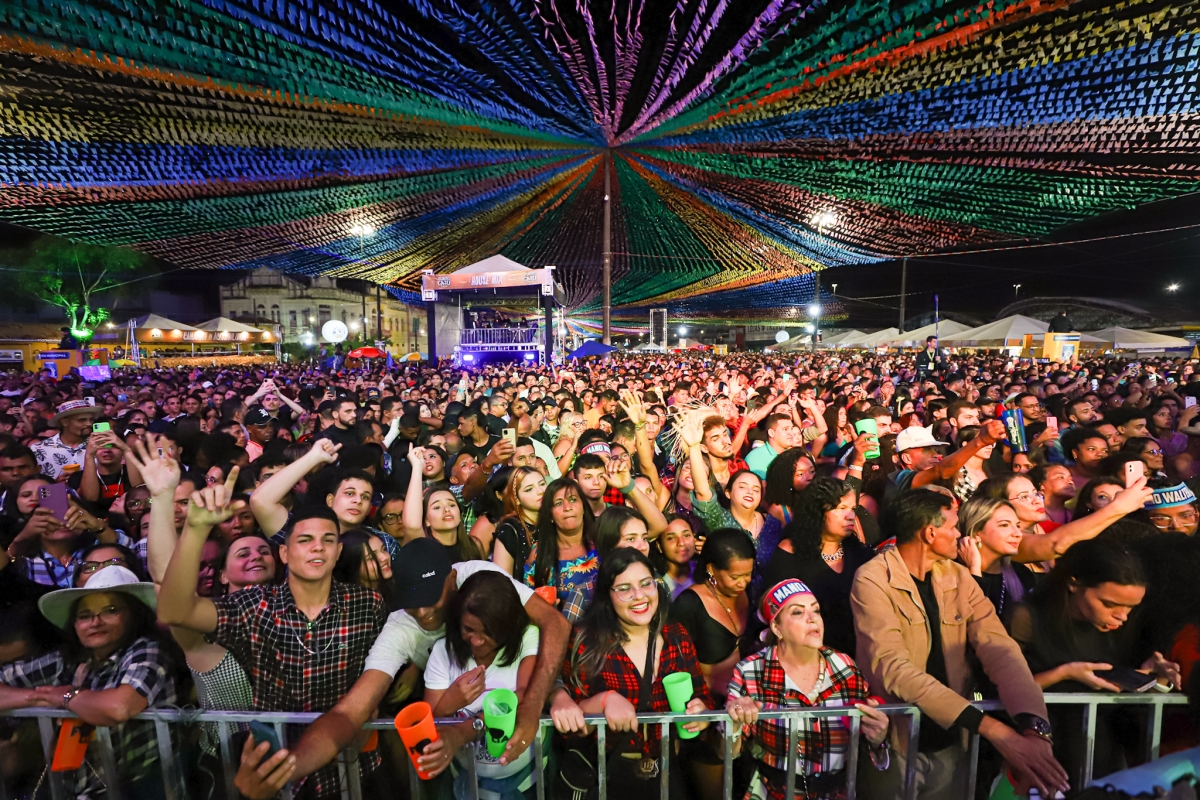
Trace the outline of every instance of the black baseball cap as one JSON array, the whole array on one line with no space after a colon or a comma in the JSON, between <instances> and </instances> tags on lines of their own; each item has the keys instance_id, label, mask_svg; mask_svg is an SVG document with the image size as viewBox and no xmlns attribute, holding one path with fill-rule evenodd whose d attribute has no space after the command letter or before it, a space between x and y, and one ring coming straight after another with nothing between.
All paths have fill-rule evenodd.
<instances>
[{"instance_id":1,"label":"black baseball cap","mask_svg":"<svg viewBox=\"0 0 1200 800\"><path fill-rule=\"evenodd\" d=\"M413 540L403 547L394 563L394 578L399 590L400 607L404 609L428 608L436 605L441 599L446 578L454 567L445 546L433 539L424 538Z\"/></svg>"},{"instance_id":2,"label":"black baseball cap","mask_svg":"<svg viewBox=\"0 0 1200 800\"><path fill-rule=\"evenodd\" d=\"M257 426L266 425L271 422L270 414L262 407L256 405L247 410L243 419L243 424L247 426Z\"/></svg>"}]
</instances>

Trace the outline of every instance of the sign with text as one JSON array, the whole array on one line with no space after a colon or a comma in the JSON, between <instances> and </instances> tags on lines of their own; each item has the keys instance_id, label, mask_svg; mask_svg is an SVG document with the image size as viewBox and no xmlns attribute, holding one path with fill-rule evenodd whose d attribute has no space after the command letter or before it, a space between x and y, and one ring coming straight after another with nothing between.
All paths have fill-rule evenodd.
<instances>
[{"instance_id":1,"label":"sign with text","mask_svg":"<svg viewBox=\"0 0 1200 800\"><path fill-rule=\"evenodd\" d=\"M553 273L550 269L533 269L526 271L487 272L464 274L423 274L422 279L422 293L429 292L497 288L516 288L542 286L544 291L546 287L552 287Z\"/></svg>"}]
</instances>

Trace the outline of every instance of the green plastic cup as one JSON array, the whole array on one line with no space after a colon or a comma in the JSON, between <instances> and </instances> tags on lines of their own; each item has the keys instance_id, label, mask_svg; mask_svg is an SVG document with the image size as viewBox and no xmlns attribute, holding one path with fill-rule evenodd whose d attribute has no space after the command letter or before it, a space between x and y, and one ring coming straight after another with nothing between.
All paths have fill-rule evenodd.
<instances>
[{"instance_id":1,"label":"green plastic cup","mask_svg":"<svg viewBox=\"0 0 1200 800\"><path fill-rule=\"evenodd\" d=\"M489 755L494 758L498 758L503 754L508 741L514 732L518 699L513 691L506 689L495 689L488 692L483 701L483 710L486 733L486 745Z\"/></svg>"},{"instance_id":2,"label":"green plastic cup","mask_svg":"<svg viewBox=\"0 0 1200 800\"><path fill-rule=\"evenodd\" d=\"M855 429L858 434L868 433L875 437L875 442L870 450L865 453L867 458L878 458L880 455L880 450L878 446L878 427L875 419L871 418L866 418L855 423Z\"/></svg>"},{"instance_id":3,"label":"green plastic cup","mask_svg":"<svg viewBox=\"0 0 1200 800\"><path fill-rule=\"evenodd\" d=\"M662 681L665 693L670 707L673 712L682 713L693 696L693 679L691 673L677 672L665 676ZM682 739L690 739L698 736L699 732L686 731L679 722L675 724L678 737Z\"/></svg>"}]
</instances>

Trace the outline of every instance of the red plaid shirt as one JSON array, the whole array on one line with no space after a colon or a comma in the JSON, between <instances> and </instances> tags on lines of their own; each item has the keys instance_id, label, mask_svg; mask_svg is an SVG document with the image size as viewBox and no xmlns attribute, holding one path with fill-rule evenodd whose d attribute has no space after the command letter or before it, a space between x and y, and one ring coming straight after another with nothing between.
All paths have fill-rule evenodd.
<instances>
[{"instance_id":1,"label":"red plaid shirt","mask_svg":"<svg viewBox=\"0 0 1200 800\"><path fill-rule=\"evenodd\" d=\"M609 486L606 490L603 496L603 501L608 505L626 505L625 501L620 489L614 486Z\"/></svg>"},{"instance_id":2,"label":"red plaid shirt","mask_svg":"<svg viewBox=\"0 0 1200 800\"><path fill-rule=\"evenodd\" d=\"M827 706L850 706L868 699L868 682L849 656L827 648L820 649L830 683L818 696L815 703L795 689L787 687L785 672L776 655L775 646L769 648L738 663L728 686L728 698L749 696L762 703L765 710ZM801 768L809 775L838 772L845 768L845 757L850 740L846 717L830 718L804 720L801 724L798 744ZM748 735L758 740L763 749L762 761L771 767L786 771L788 734L786 720L761 720L745 728ZM770 787L772 800L782 800L785 787Z\"/></svg>"},{"instance_id":3,"label":"red plaid shirt","mask_svg":"<svg viewBox=\"0 0 1200 800\"><path fill-rule=\"evenodd\" d=\"M745 460L735 454L728 462L729 472L731 476L740 471L749 470L749 468Z\"/></svg>"},{"instance_id":4,"label":"red plaid shirt","mask_svg":"<svg viewBox=\"0 0 1200 800\"><path fill-rule=\"evenodd\" d=\"M624 696L635 708L639 708L641 673L621 648L607 657L599 674L587 675L578 668L579 660L586 646L577 627L573 632L562 674L564 681L576 702L612 690ZM668 623L662 630L664 645L659 654L657 672L651 685L650 712L664 713L671 711L662 683L662 678L677 671L692 674L694 696L701 698L709 709L715 708L715 704L703 679L694 646L685 628L677 623ZM645 738L641 733L619 734L610 730L608 734L608 743L616 745L624 735L629 749L639 750L656 758L661 732L656 724L649 727Z\"/></svg>"}]
</instances>

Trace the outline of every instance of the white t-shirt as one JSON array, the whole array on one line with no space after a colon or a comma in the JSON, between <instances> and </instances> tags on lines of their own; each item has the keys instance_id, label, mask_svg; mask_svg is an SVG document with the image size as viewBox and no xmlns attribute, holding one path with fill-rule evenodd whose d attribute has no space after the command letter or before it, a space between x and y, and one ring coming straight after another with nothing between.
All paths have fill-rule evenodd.
<instances>
[{"instance_id":1,"label":"white t-shirt","mask_svg":"<svg viewBox=\"0 0 1200 800\"><path fill-rule=\"evenodd\" d=\"M403 610L397 610L390 615L366 658L364 669L384 672L393 678L407 663L414 663L421 669L425 669L431 651L435 643L445 637L444 625L435 631L427 631L421 628L413 617ZM460 589L467 579L482 570L496 571L508 576L507 572L490 562L481 560L473 560L454 564L457 585ZM534 593L532 589L516 581L512 581L523 606Z\"/></svg>"},{"instance_id":2,"label":"white t-shirt","mask_svg":"<svg viewBox=\"0 0 1200 800\"><path fill-rule=\"evenodd\" d=\"M539 633L535 626L529 624L524 633L519 654L510 666L499 666L496 660L485 670L485 686L487 690L502 688L516 691L519 665L526 657L537 657ZM425 669L425 689L446 690L460 675L478 666L473 658L469 658L465 666L456 665L449 656L445 638L435 644ZM514 762L506 766L501 764L488 753L485 742L481 741L476 744L476 770L480 777L501 778L513 775L523 770L529 765L533 748L529 748ZM473 715L482 711L486 691L469 705L458 711L461 716ZM523 791L533 784L533 773L519 788ZM480 800L488 800L495 793L488 793L481 788L479 794Z\"/></svg>"}]
</instances>

